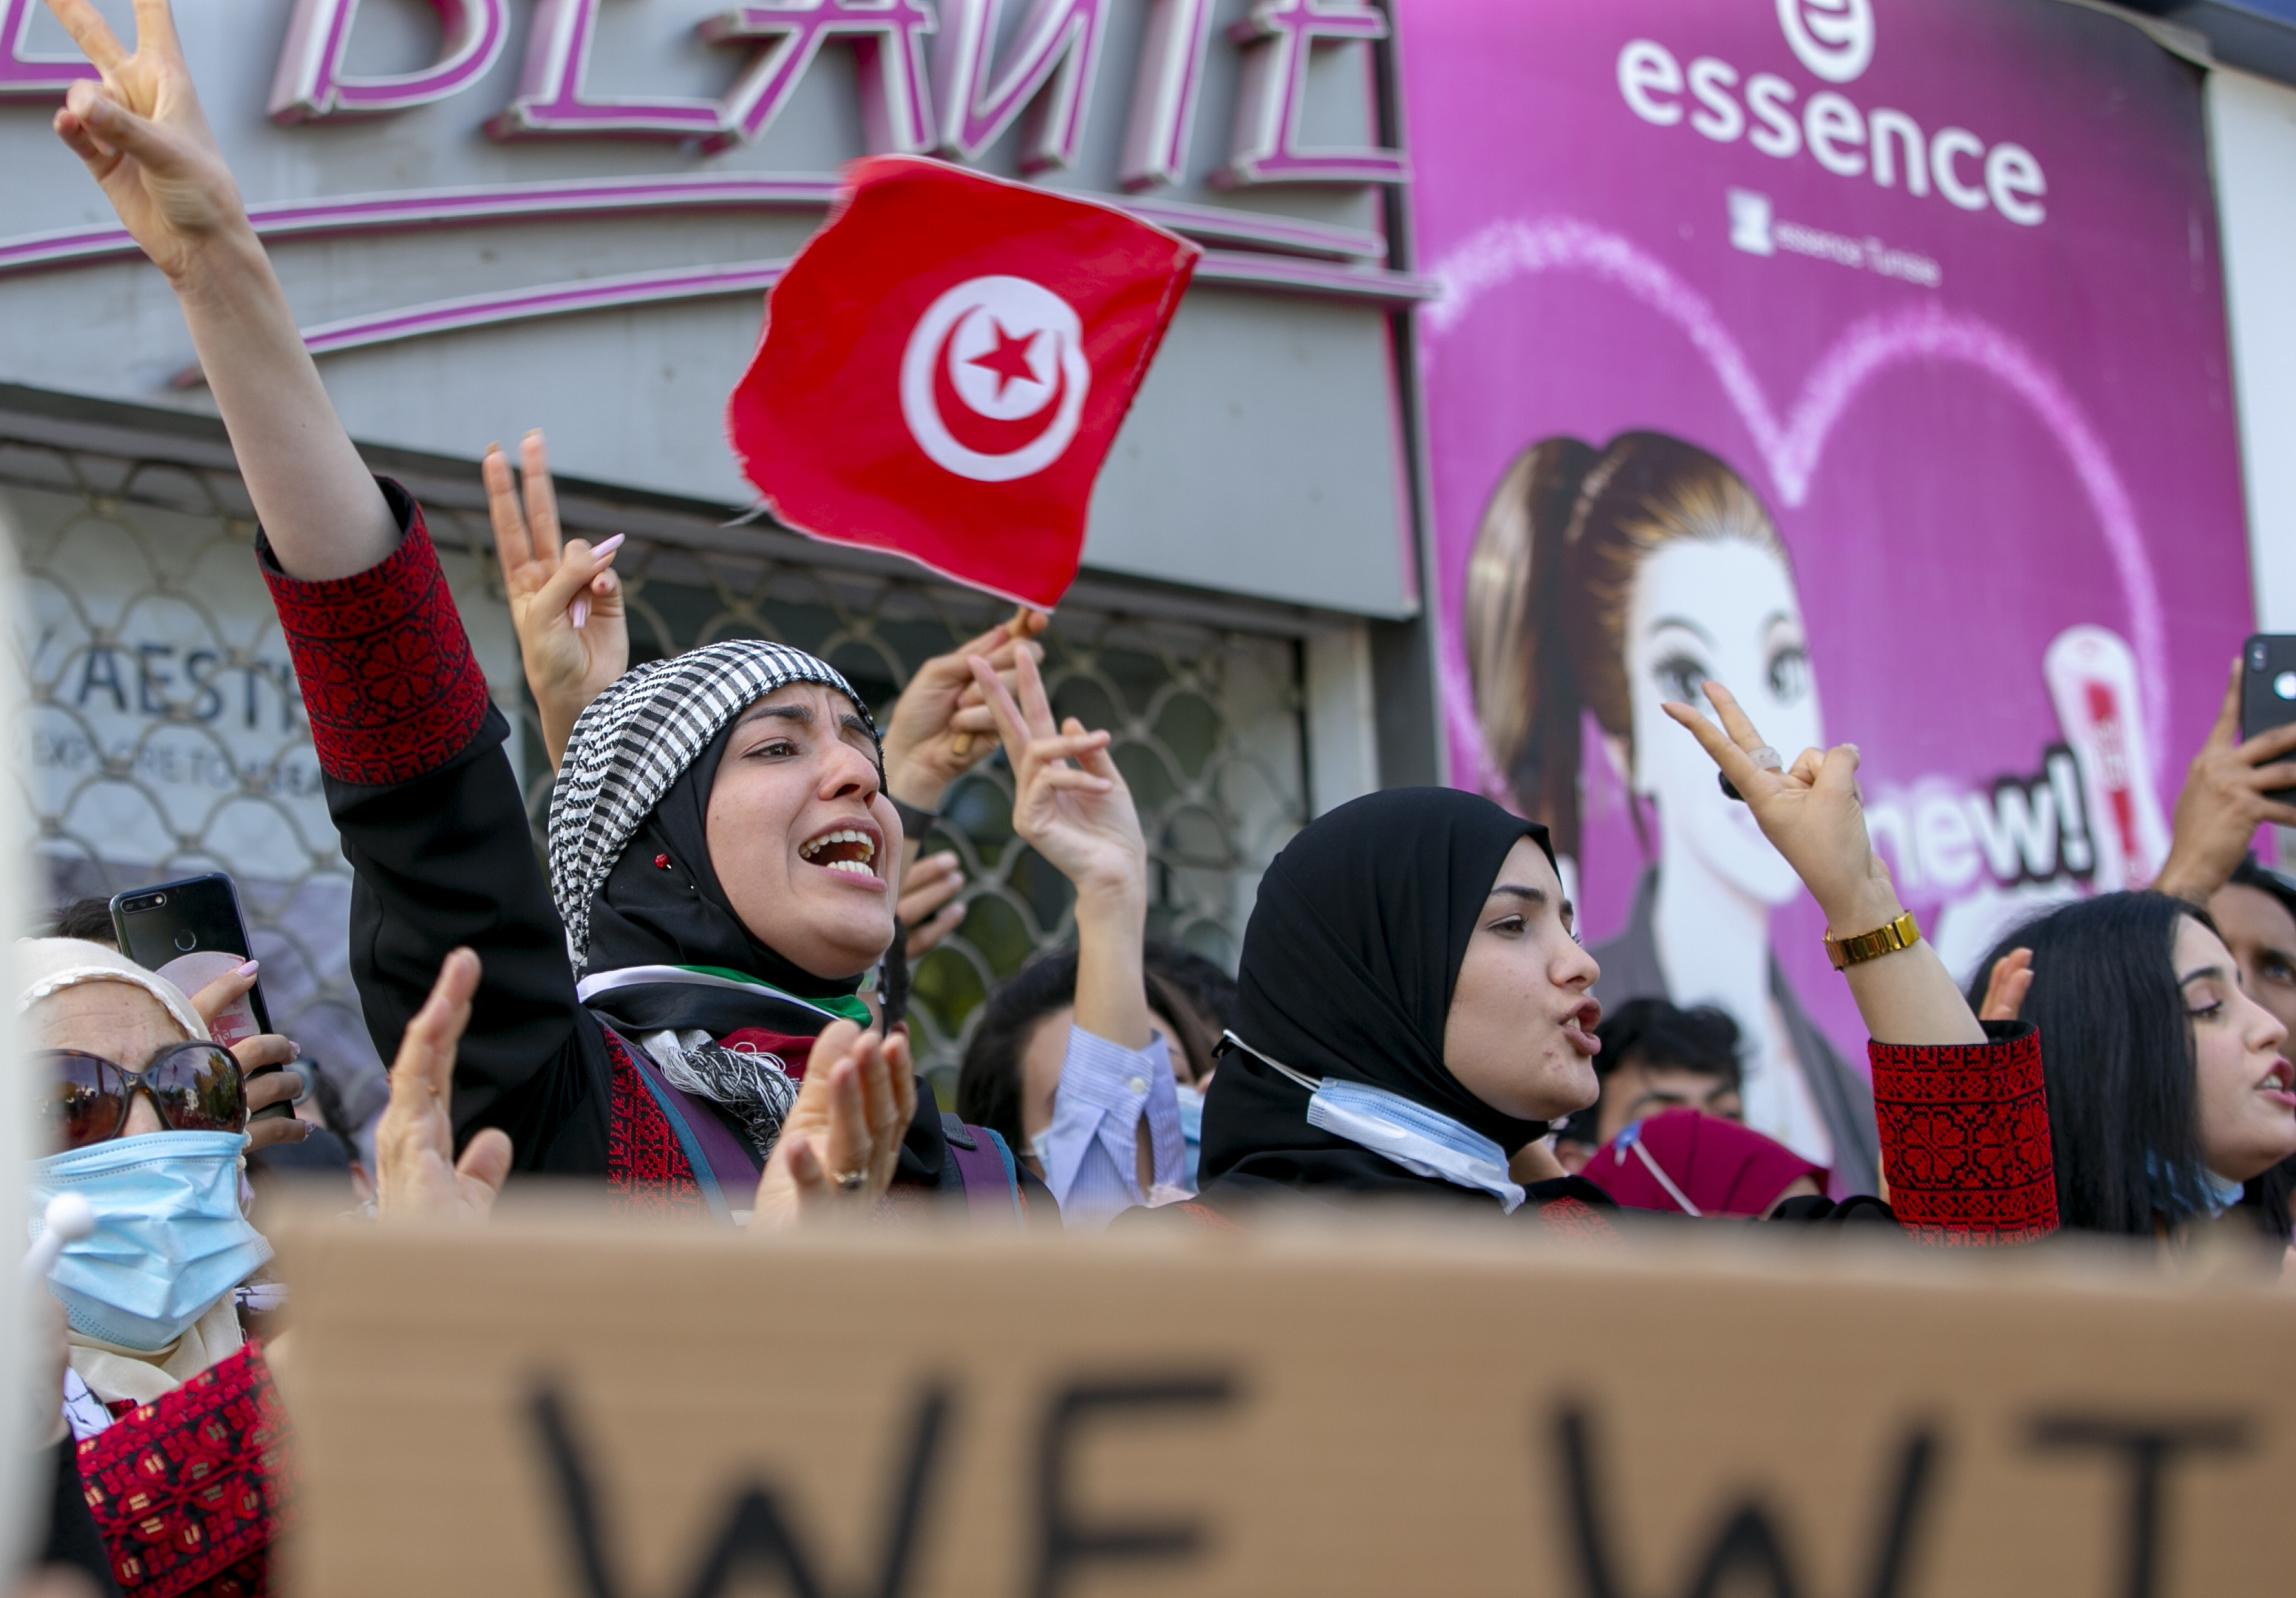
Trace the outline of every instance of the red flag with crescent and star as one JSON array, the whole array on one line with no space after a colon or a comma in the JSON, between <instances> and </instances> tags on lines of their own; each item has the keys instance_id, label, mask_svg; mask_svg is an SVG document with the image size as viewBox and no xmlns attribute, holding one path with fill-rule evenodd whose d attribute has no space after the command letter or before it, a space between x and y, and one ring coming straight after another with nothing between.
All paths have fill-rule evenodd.
<instances>
[{"instance_id":1,"label":"red flag with crescent and star","mask_svg":"<svg viewBox=\"0 0 2296 1598\"><path fill-rule=\"evenodd\" d=\"M1055 605L1078 572L1093 485L1201 253L1193 244L1115 209L917 157L880 157L857 162L828 223L807 243L770 292L761 343L728 404L727 430L744 472L782 523L816 537L897 552L957 581L1044 610Z\"/></svg>"}]
</instances>

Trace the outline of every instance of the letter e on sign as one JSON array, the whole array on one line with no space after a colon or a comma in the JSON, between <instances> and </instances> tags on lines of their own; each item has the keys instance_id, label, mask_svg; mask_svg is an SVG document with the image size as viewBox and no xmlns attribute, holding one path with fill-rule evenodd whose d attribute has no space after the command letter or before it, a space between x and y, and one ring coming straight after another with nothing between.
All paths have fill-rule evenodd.
<instances>
[{"instance_id":1,"label":"letter e on sign","mask_svg":"<svg viewBox=\"0 0 2296 1598\"><path fill-rule=\"evenodd\" d=\"M1809 150L1821 166L1839 176L1852 176L1866 170L1866 157L1859 152L1866 141L1866 132L1860 113L1849 101L1833 91L1822 91L1813 95L1805 105L1804 126Z\"/></svg>"},{"instance_id":2,"label":"letter e on sign","mask_svg":"<svg viewBox=\"0 0 2296 1598\"><path fill-rule=\"evenodd\" d=\"M1683 109L1677 102L1652 98L1654 94L1677 94L1684 88L1684 78L1677 61L1662 46L1650 40L1631 40L1621 51L1617 65L1618 84L1622 95L1637 116L1657 126L1671 126L1682 119Z\"/></svg>"},{"instance_id":3,"label":"letter e on sign","mask_svg":"<svg viewBox=\"0 0 2296 1598\"><path fill-rule=\"evenodd\" d=\"M2038 198L2046 193L2046 180L2038 161L2025 148L2012 143L2003 143L1992 148L1985 161L1987 190L1996 209L2007 219L2021 225L2038 225L2047 214Z\"/></svg>"}]
</instances>

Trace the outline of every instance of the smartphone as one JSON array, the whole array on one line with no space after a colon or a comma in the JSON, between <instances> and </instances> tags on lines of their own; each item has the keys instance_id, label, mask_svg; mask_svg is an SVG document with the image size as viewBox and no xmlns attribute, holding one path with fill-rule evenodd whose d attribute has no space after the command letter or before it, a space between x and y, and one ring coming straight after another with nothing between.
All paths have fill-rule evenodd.
<instances>
[{"instance_id":1,"label":"smartphone","mask_svg":"<svg viewBox=\"0 0 2296 1598\"><path fill-rule=\"evenodd\" d=\"M118 944L125 956L168 979L190 996L242 963L252 952L232 879L225 873L211 873L115 895L109 905ZM216 1041L226 1046L272 1029L259 980L248 993L210 1020L209 1029ZM293 1114L292 1103L280 1102L257 1112L258 1117L275 1119ZM250 1072L250 1079L283 1068L274 1066Z\"/></svg>"},{"instance_id":2,"label":"smartphone","mask_svg":"<svg viewBox=\"0 0 2296 1598\"><path fill-rule=\"evenodd\" d=\"M2296 720L2296 635L2259 635L2250 637L2244 645L2242 725L2243 741ZM2267 795L2278 802L2296 804L2296 789L2283 789Z\"/></svg>"}]
</instances>

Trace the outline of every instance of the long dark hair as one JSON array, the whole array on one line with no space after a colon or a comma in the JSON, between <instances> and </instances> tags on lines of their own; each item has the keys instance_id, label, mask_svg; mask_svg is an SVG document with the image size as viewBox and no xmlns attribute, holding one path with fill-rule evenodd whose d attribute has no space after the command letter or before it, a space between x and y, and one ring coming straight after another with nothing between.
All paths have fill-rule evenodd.
<instances>
[{"instance_id":1,"label":"long dark hair","mask_svg":"<svg viewBox=\"0 0 2296 1598\"><path fill-rule=\"evenodd\" d=\"M2114 892L2065 906L2009 933L1981 961L1969 991L1975 1007L1997 962L2017 948L2031 949L2035 978L2019 1014L2039 1032L2061 1224L2067 1228L2150 1236L2157 1221L2179 1222L2197 1206L2201 1162L2194 1039L2171 956L2174 940L2185 917L2214 929L2204 912L2183 900L2152 892Z\"/></svg>"},{"instance_id":2,"label":"long dark hair","mask_svg":"<svg viewBox=\"0 0 2296 1598\"><path fill-rule=\"evenodd\" d=\"M966 1122L995 1130L1020 1154L1028 1151L1023 1128L1021 1056L1034 1029L1046 1016L1075 1003L1078 951L1070 944L1037 955L989 992L962 1061L956 1092L957 1114ZM1183 948L1152 939L1144 947L1144 983L1152 1009L1169 1020L1181 1036L1167 1039L1176 1073L1181 1081L1201 1082L1211 1075L1219 1033L1230 1023L1236 982L1216 964Z\"/></svg>"},{"instance_id":3,"label":"long dark hair","mask_svg":"<svg viewBox=\"0 0 2296 1598\"><path fill-rule=\"evenodd\" d=\"M1480 732L1520 814L1546 821L1560 854L1578 853L1581 709L1590 709L1605 733L1630 741L1633 732L1624 635L1634 582L1642 561L1672 542L1744 542L1791 565L1772 519L1757 495L1730 467L1705 450L1665 434L1636 430L1620 435L1600 450L1569 437L1546 439L1522 451L1502 477L1486 507L1466 574L1463 619L1466 654Z\"/></svg>"}]
</instances>

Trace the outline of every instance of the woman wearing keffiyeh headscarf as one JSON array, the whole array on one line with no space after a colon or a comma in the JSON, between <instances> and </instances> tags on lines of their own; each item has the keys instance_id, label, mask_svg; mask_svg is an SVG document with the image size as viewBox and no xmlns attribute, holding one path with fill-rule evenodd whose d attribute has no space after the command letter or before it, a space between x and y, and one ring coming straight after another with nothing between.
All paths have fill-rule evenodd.
<instances>
[{"instance_id":1,"label":"woman wearing keffiyeh headscarf","mask_svg":"<svg viewBox=\"0 0 2296 1598\"><path fill-rule=\"evenodd\" d=\"M261 526L256 550L291 651L332 815L354 871L351 968L378 1048L390 1056L449 951L467 946L483 963L452 1094L457 1141L491 1127L509 1134L520 1168L604 1176L634 1205L648 1210L770 1217L905 1187L995 1191L1007 1217L1021 1211L1009 1154L941 1122L915 1086L903 1037L865 1032L857 988L891 944L901 829L874 721L840 673L800 651L734 640L632 673L593 705L576 730L552 815L551 873L537 864L496 710L414 503L399 487L370 476L336 416L199 104L165 4L140 7L133 53L89 6L58 12L101 74L75 85L55 127L175 290Z\"/></svg>"}]
</instances>

